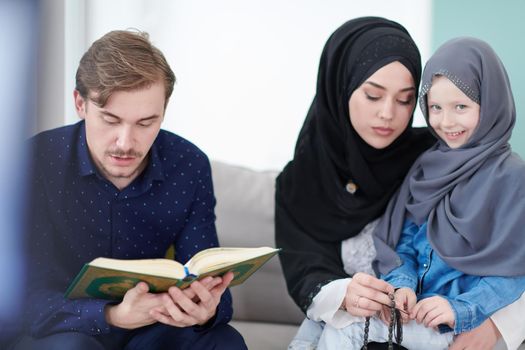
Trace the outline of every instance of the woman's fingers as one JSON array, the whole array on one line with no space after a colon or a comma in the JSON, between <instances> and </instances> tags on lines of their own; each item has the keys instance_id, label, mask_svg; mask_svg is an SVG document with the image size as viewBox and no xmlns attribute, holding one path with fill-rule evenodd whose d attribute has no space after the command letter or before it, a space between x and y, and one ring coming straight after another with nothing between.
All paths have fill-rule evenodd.
<instances>
[{"instance_id":1,"label":"woman's fingers","mask_svg":"<svg viewBox=\"0 0 525 350\"><path fill-rule=\"evenodd\" d=\"M390 308L383 306L383 307L379 314L380 315L380 319L386 324L388 325L389 324L391 319L391 315Z\"/></svg>"},{"instance_id":2,"label":"woman's fingers","mask_svg":"<svg viewBox=\"0 0 525 350\"><path fill-rule=\"evenodd\" d=\"M394 289L390 284L375 277L364 273L356 273L353 277L347 288L347 292L345 298L345 306L348 312L355 316L371 316L382 309L383 305L390 305L391 300L388 293L393 293Z\"/></svg>"},{"instance_id":3,"label":"woman's fingers","mask_svg":"<svg viewBox=\"0 0 525 350\"><path fill-rule=\"evenodd\" d=\"M385 281L377 278L374 276L364 273L357 273L353 276L352 280L354 280L361 285L371 289L373 289L384 294L394 293L394 287Z\"/></svg>"},{"instance_id":4,"label":"woman's fingers","mask_svg":"<svg viewBox=\"0 0 525 350\"><path fill-rule=\"evenodd\" d=\"M368 317L376 315L377 311L365 309L363 308L352 307L346 310L351 314L351 315L361 317Z\"/></svg>"}]
</instances>

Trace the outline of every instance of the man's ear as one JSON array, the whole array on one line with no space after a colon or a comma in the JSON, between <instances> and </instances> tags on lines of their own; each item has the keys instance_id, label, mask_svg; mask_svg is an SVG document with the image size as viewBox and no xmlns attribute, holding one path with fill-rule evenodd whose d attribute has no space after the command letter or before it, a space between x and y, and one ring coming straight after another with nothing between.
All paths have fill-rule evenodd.
<instances>
[{"instance_id":1,"label":"man's ear","mask_svg":"<svg viewBox=\"0 0 525 350\"><path fill-rule=\"evenodd\" d=\"M81 119L85 119L86 115L87 105L87 101L85 101L83 97L80 95L79 91L75 89L74 92L74 101L75 107L77 114Z\"/></svg>"}]
</instances>

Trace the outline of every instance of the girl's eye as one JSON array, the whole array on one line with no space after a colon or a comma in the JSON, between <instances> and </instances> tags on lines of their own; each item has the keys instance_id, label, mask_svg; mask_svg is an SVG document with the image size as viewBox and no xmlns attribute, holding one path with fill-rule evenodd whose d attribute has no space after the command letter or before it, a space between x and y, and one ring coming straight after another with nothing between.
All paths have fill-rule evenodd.
<instances>
[{"instance_id":1,"label":"girl's eye","mask_svg":"<svg viewBox=\"0 0 525 350\"><path fill-rule=\"evenodd\" d=\"M441 110L441 107L439 105L433 104L429 106L429 108L431 111L435 111L436 112Z\"/></svg>"},{"instance_id":2,"label":"girl's eye","mask_svg":"<svg viewBox=\"0 0 525 350\"><path fill-rule=\"evenodd\" d=\"M458 104L456 107L457 110L463 110L467 108L467 106L463 104Z\"/></svg>"}]
</instances>

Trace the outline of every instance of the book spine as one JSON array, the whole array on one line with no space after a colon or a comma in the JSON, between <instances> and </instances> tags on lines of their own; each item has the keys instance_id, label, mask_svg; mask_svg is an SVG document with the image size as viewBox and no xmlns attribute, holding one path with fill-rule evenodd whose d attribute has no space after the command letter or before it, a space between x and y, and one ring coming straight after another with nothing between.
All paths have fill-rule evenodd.
<instances>
[{"instance_id":1,"label":"book spine","mask_svg":"<svg viewBox=\"0 0 525 350\"><path fill-rule=\"evenodd\" d=\"M68 298L71 293L73 292L74 288L79 281L80 281L84 274L85 273L86 273L89 267L89 264L84 264L84 265L73 281L69 286L64 295L65 298Z\"/></svg>"}]
</instances>

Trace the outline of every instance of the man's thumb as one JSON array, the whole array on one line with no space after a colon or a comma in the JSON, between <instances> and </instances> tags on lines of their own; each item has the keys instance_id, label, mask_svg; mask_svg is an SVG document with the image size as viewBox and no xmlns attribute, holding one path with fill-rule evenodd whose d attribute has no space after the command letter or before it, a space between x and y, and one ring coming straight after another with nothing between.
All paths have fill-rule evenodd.
<instances>
[{"instance_id":1,"label":"man's thumb","mask_svg":"<svg viewBox=\"0 0 525 350\"><path fill-rule=\"evenodd\" d=\"M134 293L138 295L147 293L149 291L149 287L147 283L143 282L139 282L133 289Z\"/></svg>"}]
</instances>

